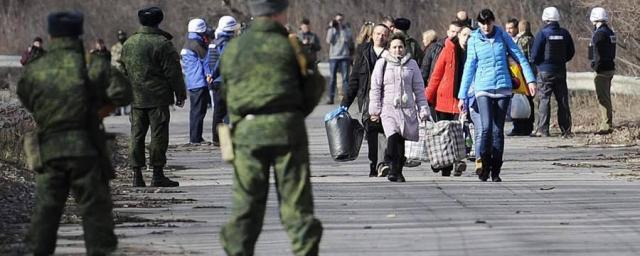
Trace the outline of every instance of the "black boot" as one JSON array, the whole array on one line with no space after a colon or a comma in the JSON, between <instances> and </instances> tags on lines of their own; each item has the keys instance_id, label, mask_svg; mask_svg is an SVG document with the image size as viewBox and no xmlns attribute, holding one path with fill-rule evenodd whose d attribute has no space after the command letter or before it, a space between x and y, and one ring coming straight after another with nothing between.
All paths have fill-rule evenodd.
<instances>
[{"instance_id":1,"label":"black boot","mask_svg":"<svg viewBox=\"0 0 640 256\"><path fill-rule=\"evenodd\" d=\"M493 182L500 182L502 181L499 175L501 170L501 167L503 163L502 161L496 161L492 164L491 173L491 177Z\"/></svg>"},{"instance_id":2,"label":"black boot","mask_svg":"<svg viewBox=\"0 0 640 256\"><path fill-rule=\"evenodd\" d=\"M143 178L142 172L140 167L134 167L133 170L133 181L132 186L135 187L146 187L146 185Z\"/></svg>"},{"instance_id":3,"label":"black boot","mask_svg":"<svg viewBox=\"0 0 640 256\"><path fill-rule=\"evenodd\" d=\"M391 169L387 177L389 181L394 182L405 182L405 179L402 173L402 168L403 164L395 163L395 162L391 165Z\"/></svg>"},{"instance_id":4,"label":"black boot","mask_svg":"<svg viewBox=\"0 0 640 256\"><path fill-rule=\"evenodd\" d=\"M171 180L169 178L165 177L164 172L162 167L154 167L153 170L153 177L151 185L153 187L175 187L179 186L179 183Z\"/></svg>"},{"instance_id":5,"label":"black boot","mask_svg":"<svg viewBox=\"0 0 640 256\"><path fill-rule=\"evenodd\" d=\"M377 165L376 163L370 163L370 170L369 177L376 177L378 176Z\"/></svg>"},{"instance_id":6,"label":"black boot","mask_svg":"<svg viewBox=\"0 0 640 256\"><path fill-rule=\"evenodd\" d=\"M479 179L484 182L486 182L488 179L491 172L491 164L489 158L490 157L482 157L482 167L481 172L479 175Z\"/></svg>"}]
</instances>

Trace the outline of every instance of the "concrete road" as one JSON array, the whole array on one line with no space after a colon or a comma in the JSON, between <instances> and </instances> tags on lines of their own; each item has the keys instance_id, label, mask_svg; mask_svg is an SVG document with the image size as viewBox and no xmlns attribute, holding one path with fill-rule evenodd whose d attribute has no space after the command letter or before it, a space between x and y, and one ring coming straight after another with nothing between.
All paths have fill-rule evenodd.
<instances>
[{"instance_id":1,"label":"concrete road","mask_svg":"<svg viewBox=\"0 0 640 256\"><path fill-rule=\"evenodd\" d=\"M382 178L369 178L365 145L356 161L344 163L333 162L329 155L322 115L335 107L325 105L317 108L307 121L309 133L316 212L325 227L320 254L327 255L640 255L640 184L610 178L609 174L625 170L625 154L638 151L638 147L590 147L576 145L576 141L556 138L508 138L502 183L480 182L469 169L462 177L439 177L424 165L406 170L407 183L391 183ZM120 238L120 253L126 255L223 255L218 233L230 214L230 188L232 169L230 165L221 162L219 151L210 146L184 147L188 137L188 113L185 108L172 112L170 151L168 165L174 170L169 174L181 182L181 187L170 189L119 189L114 211L123 221L117 225L116 232ZM256 255L291 255L290 243L279 221L275 194L272 186L264 226L256 248ZM66 224L61 227L57 253L63 255L84 253L80 224ZM106 122L108 130L128 133L129 125L127 117L109 117ZM133 207L137 202L162 202L148 207ZM210 140L210 132L206 128L205 139ZM210 127L209 116L205 127Z\"/></svg>"}]
</instances>

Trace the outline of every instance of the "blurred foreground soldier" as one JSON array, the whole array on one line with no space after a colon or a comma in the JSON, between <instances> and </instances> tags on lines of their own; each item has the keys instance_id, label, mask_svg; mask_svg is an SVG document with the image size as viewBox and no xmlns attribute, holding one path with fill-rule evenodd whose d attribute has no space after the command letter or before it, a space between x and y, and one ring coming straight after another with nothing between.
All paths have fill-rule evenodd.
<instances>
[{"instance_id":1,"label":"blurred foreground soldier","mask_svg":"<svg viewBox=\"0 0 640 256\"><path fill-rule=\"evenodd\" d=\"M267 200L270 170L273 166L279 203L281 220L292 242L292 250L295 255L317 255L323 228L319 220L315 219L310 174L308 143L304 118L311 113L322 96L324 80L317 70L307 63L301 46L293 34L289 39L284 25L287 21L286 11L288 0L250 0L248 5L252 15L256 17L247 31L229 43L222 57L223 94L227 101L231 124L234 156L233 208L230 220L221 230L221 242L227 255L253 255L256 242L261 231ZM255 62L256 55L261 60Z\"/></svg>"},{"instance_id":2,"label":"blurred foreground soldier","mask_svg":"<svg viewBox=\"0 0 640 256\"><path fill-rule=\"evenodd\" d=\"M591 66L596 74L594 82L596 88L597 98L600 105L601 119L600 129L595 134L608 134L613 132L612 113L612 105L610 89L611 89L611 82L615 72L616 36L614 32L608 27L608 16L604 8L597 7L592 9L590 20L595 28L592 39L589 46L589 58L591 61Z\"/></svg>"},{"instance_id":3,"label":"blurred foreground soldier","mask_svg":"<svg viewBox=\"0 0 640 256\"><path fill-rule=\"evenodd\" d=\"M37 125L36 134L25 137L25 148L30 167L37 173L36 184L36 204L27 237L27 241L34 255L52 255L55 251L57 231L69 192L73 192L82 220L87 255L108 255L116 249L117 239L113 232L114 226L111 200L108 182L112 175L112 169L109 158L104 149L104 134L98 114L99 103L98 86L89 80L85 65L83 44L79 37L83 32L83 16L79 13L58 12L50 14L48 18L48 31L51 37L51 50L28 66L19 83L17 93L24 106L32 113Z\"/></svg>"},{"instance_id":4,"label":"blurred foreground soldier","mask_svg":"<svg viewBox=\"0 0 640 256\"><path fill-rule=\"evenodd\" d=\"M20 61L23 66L30 63L31 62L46 53L42 46L43 41L41 37L35 37L32 43L22 55Z\"/></svg>"},{"instance_id":5,"label":"blurred foreground soldier","mask_svg":"<svg viewBox=\"0 0 640 256\"><path fill-rule=\"evenodd\" d=\"M145 138L148 130L151 129L151 140L149 146L149 165L153 167L153 178L150 186L159 187L174 187L180 184L165 177L163 169L166 163L166 152L168 147L170 114L169 106L175 103L178 107L182 107L186 98L186 91L180 64L180 57L170 40L174 37L157 27L163 19L163 11L156 6L138 11L138 16L142 27L123 44L122 58L123 70L131 82L133 90L133 100L131 114L130 164L134 171L133 186L142 188L146 185L142 176L141 169L146 166L145 161Z\"/></svg>"}]
</instances>

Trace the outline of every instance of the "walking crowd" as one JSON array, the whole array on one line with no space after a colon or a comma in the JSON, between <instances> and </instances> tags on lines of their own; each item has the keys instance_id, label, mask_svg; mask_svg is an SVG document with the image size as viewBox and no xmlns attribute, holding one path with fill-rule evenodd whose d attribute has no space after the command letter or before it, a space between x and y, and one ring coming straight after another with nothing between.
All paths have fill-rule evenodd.
<instances>
[{"instance_id":1,"label":"walking crowd","mask_svg":"<svg viewBox=\"0 0 640 256\"><path fill-rule=\"evenodd\" d=\"M500 28L491 9L482 9L472 21L464 11L457 12L442 39L434 29L423 32L421 43L408 35L412 25L410 19L385 17L379 23L365 22L355 40L345 15L338 13L328 25L325 38L328 45L330 78L328 84L317 70L321 38L312 31L310 19L301 19L298 32L287 29L287 0L249 0L248 5L253 19L247 30L241 30L236 18L223 15L212 28L204 19L194 18L186 22L186 41L179 52L171 42L173 36L159 28L165 16L158 6L138 10L140 28L129 37L125 31L118 31L116 44L109 51L103 39L95 39L95 47L85 54L82 40L84 16L76 12L54 12L47 19L51 48L45 52L41 38L36 38L21 59L26 71L19 83L17 94L38 124L37 132L27 138L25 144L30 166L37 174L37 202L27 240L35 256L54 254L59 221L69 192L73 192L83 219L87 255L110 255L116 248L109 182L114 174L106 144L107 136L101 120L111 114L129 114L131 125L129 155L134 187L146 187L142 172L149 167L152 171L151 187L176 187L180 184L165 176L171 107L190 103L189 140L191 144L206 143L202 135L204 119L209 108L213 111L212 144L231 154L224 157L234 166L232 216L219 235L227 255L252 255L263 224L269 184L270 168L273 167L282 222L293 244L293 253L297 255L317 255L323 229L321 222L315 218L305 120L328 90L326 104L332 104L342 94L339 108L327 115L333 118L346 112L356 100L367 142L370 177L385 176L391 182L405 182L402 168L420 164L407 159L406 144L425 140L421 130L434 123L473 124L457 136L465 136L476 143L464 145L469 158L474 160L479 180L499 182L504 150L505 122L510 115L515 126L508 136L549 136L550 98L553 93L558 103L558 119L562 137L571 137L571 116L566 78L566 64L575 54L571 33L560 26L561 16L555 7L545 8L542 15L543 28L533 36L529 21L511 18ZM602 112L601 135L613 131L610 88L613 75L616 37L607 24L608 16L603 8L593 8L590 17L594 30L588 54L596 74L595 85ZM459 177L466 168L465 159L459 157L446 166L432 165L433 172ZM536 124L533 99L537 94L540 99ZM337 92L337 72L341 74L342 93ZM526 115L513 115L521 108L529 109ZM151 142L145 147L145 137L150 130ZM68 145L63 151L57 145Z\"/></svg>"}]
</instances>

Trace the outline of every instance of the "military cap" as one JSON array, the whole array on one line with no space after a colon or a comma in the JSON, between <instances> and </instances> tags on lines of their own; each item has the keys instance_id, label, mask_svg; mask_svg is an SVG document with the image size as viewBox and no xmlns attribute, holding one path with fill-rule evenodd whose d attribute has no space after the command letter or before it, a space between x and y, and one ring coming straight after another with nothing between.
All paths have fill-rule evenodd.
<instances>
[{"instance_id":1,"label":"military cap","mask_svg":"<svg viewBox=\"0 0 640 256\"><path fill-rule=\"evenodd\" d=\"M164 17L163 11L160 8L156 7L151 7L143 9L142 9L138 11L138 15L141 25L146 26L154 27L161 23Z\"/></svg>"},{"instance_id":2,"label":"military cap","mask_svg":"<svg viewBox=\"0 0 640 256\"><path fill-rule=\"evenodd\" d=\"M405 31L409 30L411 25L411 23L409 19L403 18L398 18L394 20L394 27L400 30Z\"/></svg>"},{"instance_id":3,"label":"military cap","mask_svg":"<svg viewBox=\"0 0 640 256\"><path fill-rule=\"evenodd\" d=\"M256 16L267 16L273 14L278 13L284 10L288 7L288 0L249 0L248 2L249 8L251 15Z\"/></svg>"},{"instance_id":4,"label":"military cap","mask_svg":"<svg viewBox=\"0 0 640 256\"><path fill-rule=\"evenodd\" d=\"M48 15L48 32L51 37L74 37L83 34L83 14L79 12L55 12Z\"/></svg>"}]
</instances>

